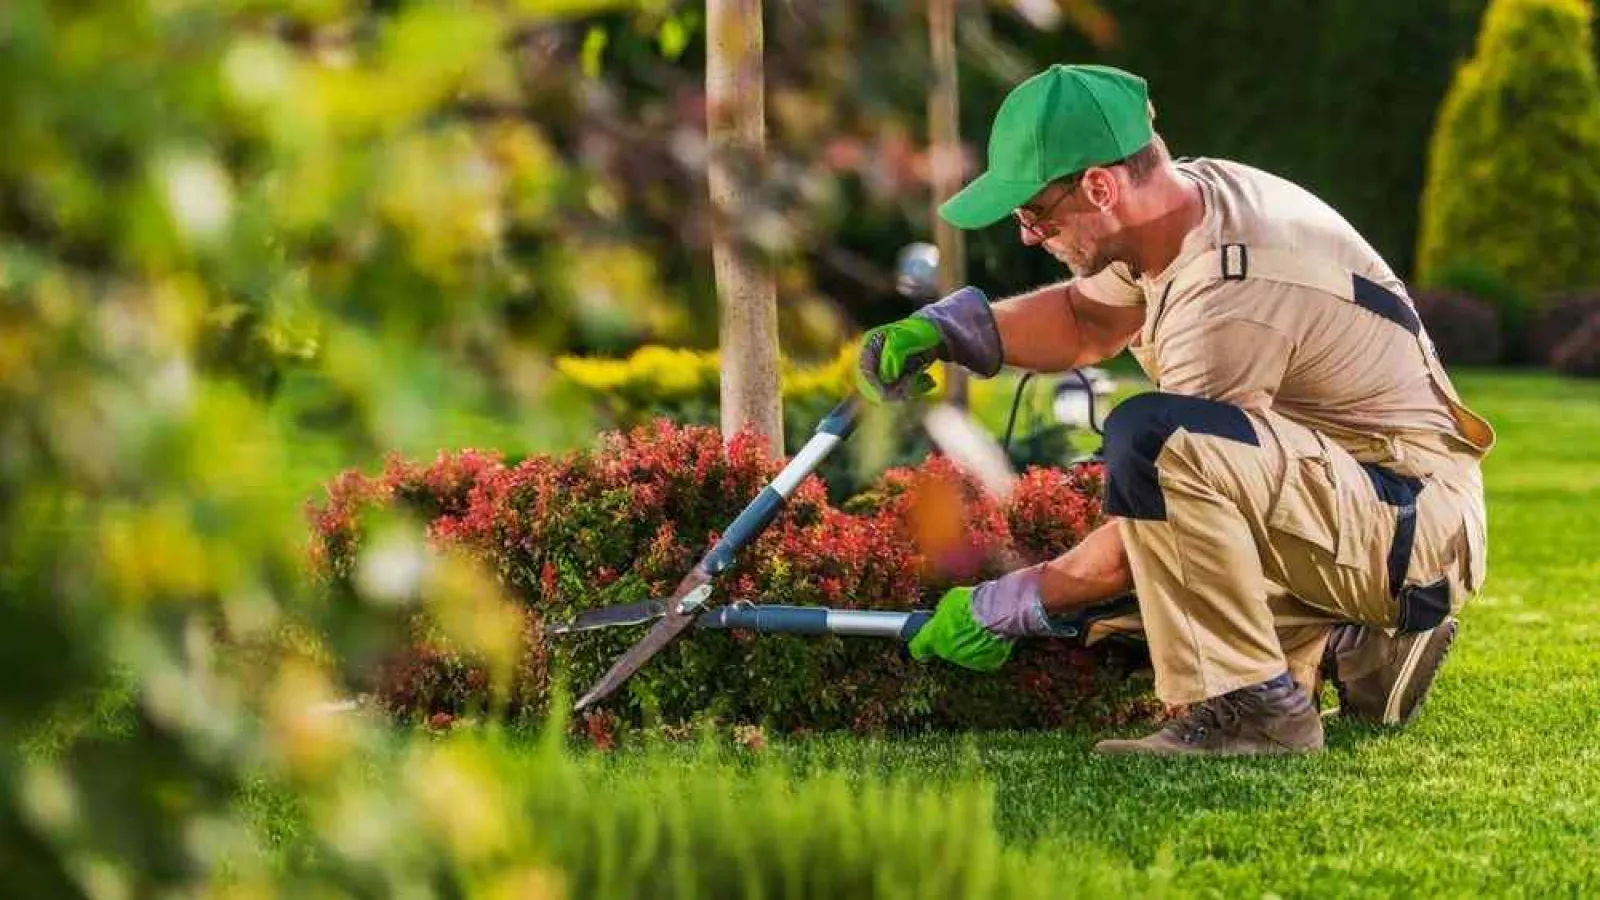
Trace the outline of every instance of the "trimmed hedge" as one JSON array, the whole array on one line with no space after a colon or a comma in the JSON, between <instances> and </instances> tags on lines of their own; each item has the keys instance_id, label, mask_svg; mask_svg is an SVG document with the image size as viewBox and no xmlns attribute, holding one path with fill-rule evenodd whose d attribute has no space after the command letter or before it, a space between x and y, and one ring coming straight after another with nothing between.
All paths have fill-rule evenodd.
<instances>
[{"instance_id":1,"label":"trimmed hedge","mask_svg":"<svg viewBox=\"0 0 1600 900\"><path fill-rule=\"evenodd\" d=\"M1443 362L1448 365L1469 365L1484 366L1498 364L1503 358L1500 320L1494 308L1468 293L1442 290L1424 290L1413 293L1413 302Z\"/></svg>"},{"instance_id":2,"label":"trimmed hedge","mask_svg":"<svg viewBox=\"0 0 1600 900\"><path fill-rule=\"evenodd\" d=\"M360 564L374 518L401 508L424 522L435 549L463 551L494 576L519 605L525 626L514 678L496 699L486 663L455 650L428 610L415 614L411 644L385 667L377 693L385 706L404 718L495 708L516 715L546 711L552 671L584 685L598 677L643 631L620 629L554 638L544 635L545 624L593 607L666 595L779 466L744 436L724 446L716 429L663 423L605 436L601 449L558 458L535 457L513 464L473 452L441 455L428 466L395 461L375 477L348 472L330 485L328 499L312 510L314 566L335 596L361 593ZM702 632L673 645L585 727L602 741L620 724L681 723L706 714L784 729L1047 728L1076 721L1123 718L1143 709L1110 689L1133 660L1122 652L1042 640L1025 645L1001 673L983 675L910 661L900 646L881 641ZM1006 507L992 502L948 461L936 456L918 468L894 469L842 509L830 505L818 479L808 479L767 532L718 583L723 600L902 609L929 604L950 586L1002 573L1011 557L1035 562L1064 552L1100 521L1098 470L1029 470Z\"/></svg>"},{"instance_id":3,"label":"trimmed hedge","mask_svg":"<svg viewBox=\"0 0 1600 900\"><path fill-rule=\"evenodd\" d=\"M1460 71L1445 102L1431 147L1428 181L1424 192L1417 269L1423 284L1436 284L1441 272L1464 263L1483 266L1530 295L1600 285L1600 255L1592 251L1593 234L1600 232L1600 81L1594 57L1590 5L1584 0L1493 0L1484 18L1475 55Z\"/></svg>"}]
</instances>

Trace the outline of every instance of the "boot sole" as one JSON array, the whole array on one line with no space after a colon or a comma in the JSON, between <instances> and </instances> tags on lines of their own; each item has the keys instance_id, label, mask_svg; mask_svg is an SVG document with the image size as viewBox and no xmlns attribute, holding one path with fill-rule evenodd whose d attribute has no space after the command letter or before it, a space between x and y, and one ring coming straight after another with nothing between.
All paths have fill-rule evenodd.
<instances>
[{"instance_id":1,"label":"boot sole","mask_svg":"<svg viewBox=\"0 0 1600 900\"><path fill-rule=\"evenodd\" d=\"M1262 745L1251 749L1207 750L1199 749L1180 749L1165 747L1155 748L1132 741L1103 741L1092 747L1095 753L1105 756L1213 757L1228 758L1263 756L1283 756L1315 754L1325 752L1325 746L1291 747L1279 744Z\"/></svg>"},{"instance_id":2,"label":"boot sole","mask_svg":"<svg viewBox=\"0 0 1600 900\"><path fill-rule=\"evenodd\" d=\"M1387 725L1408 725L1419 713L1431 691L1432 683L1447 657L1458 632L1459 622L1452 618L1441 624L1426 640L1419 640L1408 652L1400 673L1387 699L1381 722ZM1407 710L1403 708L1408 689L1415 683L1421 687L1412 694L1417 698ZM1441 640L1443 645L1438 647L1430 666L1421 671L1422 663Z\"/></svg>"}]
</instances>

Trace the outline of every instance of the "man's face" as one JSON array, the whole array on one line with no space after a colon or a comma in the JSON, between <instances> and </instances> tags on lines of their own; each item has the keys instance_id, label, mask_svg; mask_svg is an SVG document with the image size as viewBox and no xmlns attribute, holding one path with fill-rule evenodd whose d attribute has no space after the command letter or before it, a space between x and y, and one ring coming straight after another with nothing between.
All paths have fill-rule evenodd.
<instances>
[{"instance_id":1,"label":"man's face","mask_svg":"<svg viewBox=\"0 0 1600 900\"><path fill-rule=\"evenodd\" d=\"M1086 198L1080 177L1051 183L1016 211L1022 241L1027 246L1040 246L1068 268L1077 277L1088 277L1098 273L1115 261L1112 237L1115 232L1115 222L1109 214L1103 212Z\"/></svg>"}]
</instances>

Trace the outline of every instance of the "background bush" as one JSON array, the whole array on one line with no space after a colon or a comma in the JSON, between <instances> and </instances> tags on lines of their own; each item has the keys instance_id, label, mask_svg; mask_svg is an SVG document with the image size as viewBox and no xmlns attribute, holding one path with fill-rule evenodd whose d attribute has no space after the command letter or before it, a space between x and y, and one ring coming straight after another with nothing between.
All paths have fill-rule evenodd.
<instances>
[{"instance_id":1,"label":"background bush","mask_svg":"<svg viewBox=\"0 0 1600 900\"><path fill-rule=\"evenodd\" d=\"M1533 321L1528 337L1528 357L1540 365L1553 365L1558 347L1577 333L1589 320L1600 316L1600 291L1563 294L1550 298Z\"/></svg>"},{"instance_id":2,"label":"background bush","mask_svg":"<svg viewBox=\"0 0 1600 900\"><path fill-rule=\"evenodd\" d=\"M1482 366L1497 364L1502 361L1502 338L1499 317L1492 306L1465 292L1438 289L1416 291L1412 296L1415 306L1436 349L1446 365Z\"/></svg>"},{"instance_id":3,"label":"background bush","mask_svg":"<svg viewBox=\"0 0 1600 900\"><path fill-rule=\"evenodd\" d=\"M1456 64L1470 53L1476 26L1485 4L1479 0L1424 0L1408 4L1369 0L1319 4L1221 0L1200 4L1174 0L1104 0L1101 5L1114 25L1099 35L1066 25L1055 31L1032 31L997 21L996 32L1023 49L1017 65L1042 67L1052 62L1102 62L1123 67L1149 79L1157 124L1175 155L1227 157L1294 179L1330 203L1355 225L1401 274L1412 272L1418 213L1410 204L1422 193L1428 138ZM1011 78L980 59L981 49L972 45L963 58L963 133L981 157L986 129ZM987 283L1018 289L1051 271L1048 260L1022 250L1008 228L984 231L974 244ZM1272 53L1249 52L1270 39Z\"/></svg>"},{"instance_id":4,"label":"background bush","mask_svg":"<svg viewBox=\"0 0 1600 900\"><path fill-rule=\"evenodd\" d=\"M1600 377L1600 313L1589 317L1569 336L1555 347L1552 359L1552 367L1565 374L1589 377Z\"/></svg>"},{"instance_id":5,"label":"background bush","mask_svg":"<svg viewBox=\"0 0 1600 900\"><path fill-rule=\"evenodd\" d=\"M396 462L371 479L350 473L333 483L328 500L314 511L314 554L333 592L360 593L365 558L385 558L383 535L372 530L373 515L399 508L419 513L436 547L476 559L510 591L524 612L528 639L517 647L510 677L496 675L491 664L450 647L448 610L424 608L414 621L414 648L386 670L378 691L383 705L404 716L544 712L553 670L588 684L643 632L635 628L544 638L543 627L594 607L665 596L778 467L743 437L724 448L716 429L660 422L606 438L600 450L500 464L475 455L443 454L425 468ZM1090 652L1060 641L1030 642L1003 672L988 676L912 662L894 642L699 632L673 646L633 680L589 727L609 736L614 723L681 723L706 714L788 730L1035 727L1130 714L1125 695L1111 688L1128 661L1114 653ZM1029 471L1003 509L985 498L971 481L937 456L917 469L893 469L843 510L829 504L819 481L808 479L773 526L717 584L722 603L741 600L854 608L904 609L930 605L946 588L1003 573L1015 559L1039 562L1071 547L1099 521L1098 469ZM460 503L463 472L473 479Z\"/></svg>"},{"instance_id":6,"label":"background bush","mask_svg":"<svg viewBox=\"0 0 1600 900\"><path fill-rule=\"evenodd\" d=\"M1430 150L1429 175L1422 202L1422 225L1418 249L1418 279L1431 285L1444 269L1465 263L1481 266L1529 295L1600 285L1600 256L1591 251L1592 237L1600 228L1600 78L1596 72L1590 6L1583 0L1493 0L1486 12L1473 59L1460 70L1443 107Z\"/></svg>"},{"instance_id":7,"label":"background bush","mask_svg":"<svg viewBox=\"0 0 1600 900\"><path fill-rule=\"evenodd\" d=\"M1465 296L1489 306L1497 319L1499 329L1498 340L1501 350L1501 362L1516 364L1530 363L1542 365L1547 362L1548 354L1529 354L1529 329L1541 313L1531 294L1480 264L1460 263L1449 266L1432 275L1428 287L1411 289L1413 296L1430 291Z\"/></svg>"}]
</instances>

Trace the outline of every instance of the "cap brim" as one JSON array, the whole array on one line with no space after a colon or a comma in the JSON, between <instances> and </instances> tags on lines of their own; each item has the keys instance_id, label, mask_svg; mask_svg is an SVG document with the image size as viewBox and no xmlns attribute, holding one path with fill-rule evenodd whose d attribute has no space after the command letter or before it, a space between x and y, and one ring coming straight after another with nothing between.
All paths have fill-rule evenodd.
<instances>
[{"instance_id":1,"label":"cap brim","mask_svg":"<svg viewBox=\"0 0 1600 900\"><path fill-rule=\"evenodd\" d=\"M958 228L972 230L988 227L1010 215L1017 208L1031 199L1048 183L1009 181L997 178L985 172L940 206L938 211L941 218Z\"/></svg>"}]
</instances>

